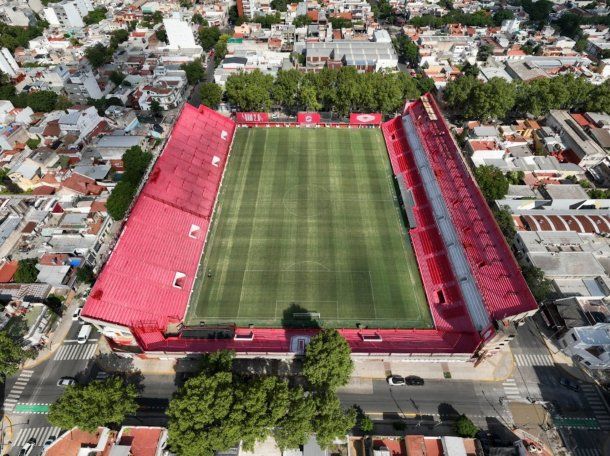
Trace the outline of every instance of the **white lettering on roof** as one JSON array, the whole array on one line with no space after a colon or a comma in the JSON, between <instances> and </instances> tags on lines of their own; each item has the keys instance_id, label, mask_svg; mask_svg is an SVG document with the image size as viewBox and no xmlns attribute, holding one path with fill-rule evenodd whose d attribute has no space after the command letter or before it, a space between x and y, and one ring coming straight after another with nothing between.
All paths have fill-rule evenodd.
<instances>
[{"instance_id":1,"label":"white lettering on roof","mask_svg":"<svg viewBox=\"0 0 610 456\"><path fill-rule=\"evenodd\" d=\"M221 135L221 139L226 140L227 140L228 136L228 132L224 130L222 130Z\"/></svg>"},{"instance_id":2,"label":"white lettering on roof","mask_svg":"<svg viewBox=\"0 0 610 456\"><path fill-rule=\"evenodd\" d=\"M198 225L192 224L189 231L189 237L190 237L195 239L199 237L199 234L201 229Z\"/></svg>"},{"instance_id":3,"label":"white lettering on roof","mask_svg":"<svg viewBox=\"0 0 610 456\"><path fill-rule=\"evenodd\" d=\"M213 156L212 163L213 166L218 167L221 161L220 157L216 156Z\"/></svg>"}]
</instances>

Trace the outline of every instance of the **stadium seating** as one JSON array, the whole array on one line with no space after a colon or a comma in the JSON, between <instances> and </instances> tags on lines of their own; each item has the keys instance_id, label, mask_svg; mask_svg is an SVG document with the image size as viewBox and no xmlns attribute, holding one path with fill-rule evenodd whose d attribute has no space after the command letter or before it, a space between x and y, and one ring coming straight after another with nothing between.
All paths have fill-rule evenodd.
<instances>
[{"instance_id":1,"label":"stadium seating","mask_svg":"<svg viewBox=\"0 0 610 456\"><path fill-rule=\"evenodd\" d=\"M146 345L163 340L160 332L165 330L168 324L181 322L184 316L203 250L210 217L212 213L235 128L233 121L204 106L198 109L186 103L175 125L171 137L154 167L131 212L117 245L99 277L83 310L83 316L127 327L136 327L142 344Z\"/></svg>"}]
</instances>

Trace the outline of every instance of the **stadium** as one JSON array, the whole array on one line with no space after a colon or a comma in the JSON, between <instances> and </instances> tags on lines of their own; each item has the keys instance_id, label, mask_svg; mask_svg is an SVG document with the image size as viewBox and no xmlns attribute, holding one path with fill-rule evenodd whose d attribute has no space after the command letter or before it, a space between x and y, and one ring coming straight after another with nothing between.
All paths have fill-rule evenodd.
<instances>
[{"instance_id":1,"label":"stadium","mask_svg":"<svg viewBox=\"0 0 610 456\"><path fill-rule=\"evenodd\" d=\"M272 122L266 113L237 113L235 122L204 106L184 106L169 139L131 211L113 253L101 271L82 312L82 318L96 325L118 351L149 356L174 356L229 348L244 356L288 357L302 354L309 338L322 328L338 328L357 356L395 356L417 359L470 360L483 351L493 351L506 341L501 328L537 310L536 304L507 245L465 164L432 95L407 103L402 115L383 123L380 114L351 114L349 123L323 123L318 113L300 113L296 122Z\"/></svg>"}]
</instances>

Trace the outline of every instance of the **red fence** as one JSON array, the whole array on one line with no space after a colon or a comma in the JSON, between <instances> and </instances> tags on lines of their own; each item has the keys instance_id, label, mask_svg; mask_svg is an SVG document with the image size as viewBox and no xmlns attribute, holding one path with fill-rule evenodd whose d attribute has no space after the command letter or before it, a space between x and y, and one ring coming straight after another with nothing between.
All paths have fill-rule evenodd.
<instances>
[{"instance_id":1,"label":"red fence","mask_svg":"<svg viewBox=\"0 0 610 456\"><path fill-rule=\"evenodd\" d=\"M378 113L351 113L349 120L350 124L355 125L380 125L382 121L382 114Z\"/></svg>"},{"instance_id":2,"label":"red fence","mask_svg":"<svg viewBox=\"0 0 610 456\"><path fill-rule=\"evenodd\" d=\"M299 125L304 126L313 126L319 124L321 121L321 117L320 113L316 112L299 112L297 115L297 121Z\"/></svg>"},{"instance_id":3,"label":"red fence","mask_svg":"<svg viewBox=\"0 0 610 456\"><path fill-rule=\"evenodd\" d=\"M268 113L264 112L237 112L236 115L236 122L239 124L252 124L265 123L269 122L269 117Z\"/></svg>"}]
</instances>

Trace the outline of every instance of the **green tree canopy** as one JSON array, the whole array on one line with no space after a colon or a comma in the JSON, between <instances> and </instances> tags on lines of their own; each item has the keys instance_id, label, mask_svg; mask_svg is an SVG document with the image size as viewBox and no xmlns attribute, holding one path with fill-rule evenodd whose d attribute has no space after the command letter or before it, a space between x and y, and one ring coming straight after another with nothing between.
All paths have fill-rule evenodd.
<instances>
[{"instance_id":1,"label":"green tree canopy","mask_svg":"<svg viewBox=\"0 0 610 456\"><path fill-rule=\"evenodd\" d=\"M93 68L98 68L105 64L110 62L112 58L113 52L109 47L107 47L100 43L98 43L93 46L87 47L85 51L85 56L89 61Z\"/></svg>"},{"instance_id":2,"label":"green tree canopy","mask_svg":"<svg viewBox=\"0 0 610 456\"><path fill-rule=\"evenodd\" d=\"M498 26L502 25L502 22L506 20L510 20L514 18L514 13L510 10L509 10L502 8L495 12L492 17L493 21L496 26Z\"/></svg>"},{"instance_id":3,"label":"green tree canopy","mask_svg":"<svg viewBox=\"0 0 610 456\"><path fill-rule=\"evenodd\" d=\"M181 69L185 71L188 82L190 85L194 85L201 81L205 78L205 70L203 67L201 59L197 58L191 62L182 64Z\"/></svg>"},{"instance_id":4,"label":"green tree canopy","mask_svg":"<svg viewBox=\"0 0 610 456\"><path fill-rule=\"evenodd\" d=\"M95 280L95 276L92 269L90 265L86 264L82 264L77 271L77 280L82 283L93 284Z\"/></svg>"},{"instance_id":5,"label":"green tree canopy","mask_svg":"<svg viewBox=\"0 0 610 456\"><path fill-rule=\"evenodd\" d=\"M5 377L13 376L19 369L19 366L25 361L30 358L34 358L35 354L34 350L24 350L18 341L11 337L5 330L0 331L0 381L3 382Z\"/></svg>"},{"instance_id":6,"label":"green tree canopy","mask_svg":"<svg viewBox=\"0 0 610 456\"><path fill-rule=\"evenodd\" d=\"M492 120L504 118L513 107L516 100L516 89L514 85L499 77L493 77L486 84L475 85L470 94L469 100L465 108L465 115L469 118L479 118L483 120Z\"/></svg>"},{"instance_id":7,"label":"green tree canopy","mask_svg":"<svg viewBox=\"0 0 610 456\"><path fill-rule=\"evenodd\" d=\"M276 10L282 12L286 12L287 10L287 0L272 0L271 3L271 7Z\"/></svg>"},{"instance_id":8,"label":"green tree canopy","mask_svg":"<svg viewBox=\"0 0 610 456\"><path fill-rule=\"evenodd\" d=\"M290 395L288 408L289 412L279 420L273 431L273 435L279 448L283 451L296 448L306 443L313 432L313 419L316 413L316 407L314 401L306 397L302 388L298 387Z\"/></svg>"},{"instance_id":9,"label":"green tree canopy","mask_svg":"<svg viewBox=\"0 0 610 456\"><path fill-rule=\"evenodd\" d=\"M545 278L542 270L534 265L525 264L521 266L522 273L533 295L537 302L543 302L552 293L553 289L552 282Z\"/></svg>"},{"instance_id":10,"label":"green tree canopy","mask_svg":"<svg viewBox=\"0 0 610 456\"><path fill-rule=\"evenodd\" d=\"M356 410L352 409L344 410L339 399L334 392L325 391L315 397L316 411L316 415L314 418L313 424L316 434L316 439L318 443L322 448L326 448L331 445L334 440L338 438L344 438L348 433L356 424Z\"/></svg>"},{"instance_id":11,"label":"green tree canopy","mask_svg":"<svg viewBox=\"0 0 610 456\"><path fill-rule=\"evenodd\" d=\"M475 168L474 173L480 189L486 199L491 202L492 201L502 199L508 191L509 183L507 179L500 169L494 166L485 165Z\"/></svg>"},{"instance_id":12,"label":"green tree canopy","mask_svg":"<svg viewBox=\"0 0 610 456\"><path fill-rule=\"evenodd\" d=\"M511 213L506 209L494 209L493 214L499 227L507 241L511 244L514 239L516 233L515 224Z\"/></svg>"},{"instance_id":13,"label":"green tree canopy","mask_svg":"<svg viewBox=\"0 0 610 456\"><path fill-rule=\"evenodd\" d=\"M97 7L92 11L91 11L83 18L83 22L88 25L96 24L102 21L106 17L107 9L104 7Z\"/></svg>"},{"instance_id":14,"label":"green tree canopy","mask_svg":"<svg viewBox=\"0 0 610 456\"><path fill-rule=\"evenodd\" d=\"M346 340L335 329L327 329L322 331L312 338L310 342L307 346L303 366L303 374L307 380L314 388L334 391L339 387L348 383L353 369L353 362L351 358L351 350Z\"/></svg>"},{"instance_id":15,"label":"green tree canopy","mask_svg":"<svg viewBox=\"0 0 610 456\"><path fill-rule=\"evenodd\" d=\"M109 77L110 81L117 85L119 85L122 83L126 76L122 72L118 70L113 70Z\"/></svg>"},{"instance_id":16,"label":"green tree canopy","mask_svg":"<svg viewBox=\"0 0 610 456\"><path fill-rule=\"evenodd\" d=\"M196 24L204 26L208 26L208 22L201 14L197 13L194 13L192 17L192 22Z\"/></svg>"},{"instance_id":17,"label":"green tree canopy","mask_svg":"<svg viewBox=\"0 0 610 456\"><path fill-rule=\"evenodd\" d=\"M419 63L420 56L419 55L419 47L407 36L402 34L393 39L393 44L395 49L401 62L409 64L411 67L415 68Z\"/></svg>"},{"instance_id":18,"label":"green tree canopy","mask_svg":"<svg viewBox=\"0 0 610 456\"><path fill-rule=\"evenodd\" d=\"M94 381L85 386L77 385L69 386L64 393L50 408L48 419L52 425L65 429L70 429L76 426L85 431L90 432L96 431L98 427L122 423L127 415L134 414L137 409L136 399L137 395L136 387L132 384L127 384L119 377L110 377L103 381Z\"/></svg>"},{"instance_id":19,"label":"green tree canopy","mask_svg":"<svg viewBox=\"0 0 610 456\"><path fill-rule=\"evenodd\" d=\"M279 70L272 86L272 97L274 102L291 112L296 110L299 102L299 88L302 77L302 73L294 68L289 70Z\"/></svg>"},{"instance_id":20,"label":"green tree canopy","mask_svg":"<svg viewBox=\"0 0 610 456\"><path fill-rule=\"evenodd\" d=\"M547 21L549 18L549 16L553 9L553 2L546 0L540 0L536 1L530 0L521 0L521 5L525 11L529 14L530 20L538 22L541 21Z\"/></svg>"},{"instance_id":21,"label":"green tree canopy","mask_svg":"<svg viewBox=\"0 0 610 456\"><path fill-rule=\"evenodd\" d=\"M200 85L199 92L201 99L201 103L205 104L205 105L214 109L217 109L222 100L222 96L223 92L220 86L212 82L205 82Z\"/></svg>"},{"instance_id":22,"label":"green tree canopy","mask_svg":"<svg viewBox=\"0 0 610 456\"><path fill-rule=\"evenodd\" d=\"M36 266L38 262L37 259L23 259L18 261L18 267L12 280L17 283L32 283L36 282L37 278L39 272Z\"/></svg>"},{"instance_id":23,"label":"green tree canopy","mask_svg":"<svg viewBox=\"0 0 610 456\"><path fill-rule=\"evenodd\" d=\"M248 73L242 73L229 76L226 82L225 89L229 102L233 105L244 111L268 111L271 106L271 92L273 85L273 77L270 75L265 75L258 69Z\"/></svg>"},{"instance_id":24,"label":"green tree canopy","mask_svg":"<svg viewBox=\"0 0 610 456\"><path fill-rule=\"evenodd\" d=\"M299 15L293 20L292 25L295 27L302 27L311 24L312 20L306 15Z\"/></svg>"},{"instance_id":25,"label":"green tree canopy","mask_svg":"<svg viewBox=\"0 0 610 456\"><path fill-rule=\"evenodd\" d=\"M152 154L149 152L145 152L138 146L133 146L125 151L122 157L124 172L122 177L122 181L127 181L137 186L141 181L152 158Z\"/></svg>"},{"instance_id":26,"label":"green tree canopy","mask_svg":"<svg viewBox=\"0 0 610 456\"><path fill-rule=\"evenodd\" d=\"M478 432L479 429L474 424L469 418L462 414L455 423L454 428L456 432L460 437L467 438L474 438Z\"/></svg>"},{"instance_id":27,"label":"green tree canopy","mask_svg":"<svg viewBox=\"0 0 610 456\"><path fill-rule=\"evenodd\" d=\"M214 47L221 35L220 30L216 27L200 27L198 34L199 43L205 51L208 51L214 48Z\"/></svg>"},{"instance_id":28,"label":"green tree canopy","mask_svg":"<svg viewBox=\"0 0 610 456\"><path fill-rule=\"evenodd\" d=\"M126 181L122 181L117 184L108 198L106 205L108 213L113 219L118 221L123 219L135 195L136 189L132 184Z\"/></svg>"}]
</instances>

